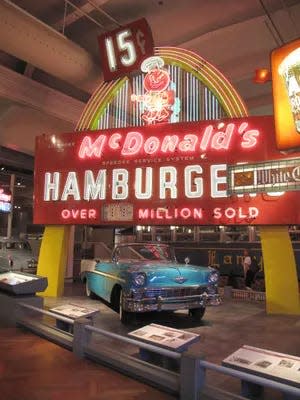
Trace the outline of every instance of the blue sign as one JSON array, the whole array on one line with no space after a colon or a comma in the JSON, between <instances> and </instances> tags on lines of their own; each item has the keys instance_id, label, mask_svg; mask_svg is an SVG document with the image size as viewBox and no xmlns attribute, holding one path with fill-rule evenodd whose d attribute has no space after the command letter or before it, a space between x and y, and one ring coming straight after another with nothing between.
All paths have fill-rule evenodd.
<instances>
[{"instance_id":1,"label":"blue sign","mask_svg":"<svg viewBox=\"0 0 300 400\"><path fill-rule=\"evenodd\" d=\"M7 213L11 212L12 208L12 204L8 202L0 201L0 211L5 212L9 212Z\"/></svg>"}]
</instances>

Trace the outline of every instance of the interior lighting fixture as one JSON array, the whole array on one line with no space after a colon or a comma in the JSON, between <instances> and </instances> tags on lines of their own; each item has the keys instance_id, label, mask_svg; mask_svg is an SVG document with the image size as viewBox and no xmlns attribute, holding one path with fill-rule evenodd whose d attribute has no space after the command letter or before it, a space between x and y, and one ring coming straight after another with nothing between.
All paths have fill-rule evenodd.
<instances>
[{"instance_id":1,"label":"interior lighting fixture","mask_svg":"<svg viewBox=\"0 0 300 400\"><path fill-rule=\"evenodd\" d=\"M271 72L266 68L260 68L255 70L255 75L253 79L254 83L263 84L269 81L271 81Z\"/></svg>"}]
</instances>

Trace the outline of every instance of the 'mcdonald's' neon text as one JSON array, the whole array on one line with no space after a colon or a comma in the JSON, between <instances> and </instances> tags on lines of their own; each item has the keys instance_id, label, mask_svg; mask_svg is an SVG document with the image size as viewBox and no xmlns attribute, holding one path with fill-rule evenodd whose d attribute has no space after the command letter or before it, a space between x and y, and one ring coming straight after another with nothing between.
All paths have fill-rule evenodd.
<instances>
[{"instance_id":1,"label":"'mcdonald's' neon text","mask_svg":"<svg viewBox=\"0 0 300 400\"><path fill-rule=\"evenodd\" d=\"M211 150L228 150L234 140L239 140L241 149L250 149L256 146L260 132L256 129L249 129L247 121L239 124L221 122L218 125L216 130L211 123L203 131L195 132L191 132L182 136L176 134L166 135L152 136L145 138L144 135L137 130L128 132L124 134L117 132L110 135L101 134L93 140L90 135L85 136L81 142L78 153L79 159L93 158L100 159L106 150L113 150L119 155L125 157L141 154L146 154L151 155L159 153L168 155L169 154L180 153L185 154L202 153Z\"/></svg>"}]
</instances>

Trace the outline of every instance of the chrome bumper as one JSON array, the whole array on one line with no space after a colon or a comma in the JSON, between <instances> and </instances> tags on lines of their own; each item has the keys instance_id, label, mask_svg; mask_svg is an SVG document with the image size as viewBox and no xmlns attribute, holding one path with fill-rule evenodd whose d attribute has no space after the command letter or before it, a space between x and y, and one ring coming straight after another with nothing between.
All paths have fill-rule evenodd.
<instances>
[{"instance_id":1,"label":"chrome bumper","mask_svg":"<svg viewBox=\"0 0 300 400\"><path fill-rule=\"evenodd\" d=\"M205 293L198 295L174 297L163 297L159 296L155 298L152 297L150 298L145 297L140 299L131 296L133 295L123 296L123 309L130 312L138 312L159 311L170 310L189 309L209 306L212 305L219 305L221 302L221 298L217 293L213 294L209 294L205 292Z\"/></svg>"}]
</instances>

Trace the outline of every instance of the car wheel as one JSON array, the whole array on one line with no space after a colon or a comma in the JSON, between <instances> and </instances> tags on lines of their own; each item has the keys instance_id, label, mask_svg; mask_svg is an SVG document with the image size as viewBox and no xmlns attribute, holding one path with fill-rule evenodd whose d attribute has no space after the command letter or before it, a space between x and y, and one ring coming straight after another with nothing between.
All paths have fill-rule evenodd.
<instances>
[{"instance_id":1,"label":"car wheel","mask_svg":"<svg viewBox=\"0 0 300 400\"><path fill-rule=\"evenodd\" d=\"M135 314L124 310L123 307L123 293L122 288L119 293L119 315L120 321L124 324L129 324L132 320Z\"/></svg>"},{"instance_id":2,"label":"car wheel","mask_svg":"<svg viewBox=\"0 0 300 400\"><path fill-rule=\"evenodd\" d=\"M96 297L95 293L90 290L88 286L88 281L86 278L85 286L87 298L88 296L91 299L96 299L97 295Z\"/></svg>"},{"instance_id":3,"label":"car wheel","mask_svg":"<svg viewBox=\"0 0 300 400\"><path fill-rule=\"evenodd\" d=\"M205 312L206 308L205 307L201 307L199 308L189 309L189 316L191 316L193 320L198 321L200 321L202 318Z\"/></svg>"}]
</instances>

